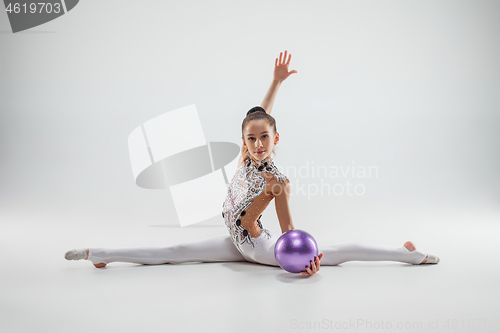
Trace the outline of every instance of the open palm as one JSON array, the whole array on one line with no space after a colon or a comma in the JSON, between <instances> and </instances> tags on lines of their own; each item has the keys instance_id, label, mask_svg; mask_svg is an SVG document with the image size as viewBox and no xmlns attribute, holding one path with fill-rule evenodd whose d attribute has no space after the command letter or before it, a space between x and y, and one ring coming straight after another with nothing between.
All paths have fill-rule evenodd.
<instances>
[{"instance_id":1,"label":"open palm","mask_svg":"<svg viewBox=\"0 0 500 333\"><path fill-rule=\"evenodd\" d=\"M296 70L288 71L288 69L291 57L291 54L289 54L288 60L286 60L287 56L287 50L285 50L284 55L282 58L283 52L280 52L279 62L277 57L275 63L274 75L274 79L279 81L283 81L289 77L292 74L297 72Z\"/></svg>"}]
</instances>

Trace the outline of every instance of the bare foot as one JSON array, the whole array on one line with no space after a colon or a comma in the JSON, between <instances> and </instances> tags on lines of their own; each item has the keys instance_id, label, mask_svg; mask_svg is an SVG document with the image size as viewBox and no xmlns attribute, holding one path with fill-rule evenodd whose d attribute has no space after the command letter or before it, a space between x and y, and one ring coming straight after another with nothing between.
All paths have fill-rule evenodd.
<instances>
[{"instance_id":1,"label":"bare foot","mask_svg":"<svg viewBox=\"0 0 500 333\"><path fill-rule=\"evenodd\" d=\"M404 245L404 247L408 249L411 252L417 249L414 243L410 241L407 241ZM428 254L427 253L425 259L419 264L425 264L427 261Z\"/></svg>"},{"instance_id":2,"label":"bare foot","mask_svg":"<svg viewBox=\"0 0 500 333\"><path fill-rule=\"evenodd\" d=\"M104 263L97 263L99 264L95 264L93 265L97 268L102 268L106 266L106 264ZM86 260L88 260L89 250L87 247L85 250L87 254L87 256Z\"/></svg>"}]
</instances>

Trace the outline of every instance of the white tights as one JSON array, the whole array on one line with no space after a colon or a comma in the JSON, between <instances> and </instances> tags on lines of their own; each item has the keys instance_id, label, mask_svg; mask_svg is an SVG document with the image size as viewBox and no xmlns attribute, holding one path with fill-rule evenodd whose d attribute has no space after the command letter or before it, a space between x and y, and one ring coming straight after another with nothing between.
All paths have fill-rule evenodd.
<instances>
[{"instance_id":1,"label":"white tights","mask_svg":"<svg viewBox=\"0 0 500 333\"><path fill-rule=\"evenodd\" d=\"M264 232L258 237L253 239L256 247L253 248L245 243L241 247L243 254L239 252L231 240L229 235L217 236L206 239L164 247L149 247L114 249L104 248L90 248L88 259L94 264L116 262L124 262L153 265L171 263L171 264L189 262L229 262L246 261L279 267L274 255L274 245L277 239L276 237L266 238ZM399 247L391 247L358 243L347 243L336 245L322 246L318 244L319 252L324 254L320 265L337 265L349 261L395 261L412 264L418 264L424 260L427 255L417 250L410 251L403 246Z\"/></svg>"}]
</instances>

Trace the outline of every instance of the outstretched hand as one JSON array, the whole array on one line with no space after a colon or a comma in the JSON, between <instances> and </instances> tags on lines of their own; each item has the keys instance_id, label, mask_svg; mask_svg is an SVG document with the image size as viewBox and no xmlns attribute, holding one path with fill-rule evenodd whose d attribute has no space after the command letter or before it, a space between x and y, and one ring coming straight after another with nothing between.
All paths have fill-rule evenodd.
<instances>
[{"instance_id":1,"label":"outstretched hand","mask_svg":"<svg viewBox=\"0 0 500 333\"><path fill-rule=\"evenodd\" d=\"M279 63L277 57L275 63L274 75L274 79L279 81L281 82L288 78L290 75L297 72L296 70L288 71L288 67L290 62L291 56L291 54L289 54L288 61L286 60L287 54L287 50L285 50L284 57L282 57L283 52L280 52Z\"/></svg>"},{"instance_id":2,"label":"outstretched hand","mask_svg":"<svg viewBox=\"0 0 500 333\"><path fill-rule=\"evenodd\" d=\"M311 269L310 267L306 267L306 271L301 271L300 273L305 276L312 275L319 271L320 267L320 260L322 259L323 255L323 253L321 253L316 257L315 258L316 262L315 262L311 260Z\"/></svg>"}]
</instances>

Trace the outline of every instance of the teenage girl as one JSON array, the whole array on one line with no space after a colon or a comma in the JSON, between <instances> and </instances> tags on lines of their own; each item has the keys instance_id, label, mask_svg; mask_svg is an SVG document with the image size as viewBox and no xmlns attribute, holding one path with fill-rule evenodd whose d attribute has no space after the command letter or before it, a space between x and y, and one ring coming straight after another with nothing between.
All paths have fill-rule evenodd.
<instances>
[{"instance_id":1,"label":"teenage girl","mask_svg":"<svg viewBox=\"0 0 500 333\"><path fill-rule=\"evenodd\" d=\"M75 249L66 252L65 256L67 260L89 259L97 268L102 268L111 262L125 262L154 265L170 263L247 261L260 264L279 266L274 255L274 246L277 239L261 224L262 213L273 198L282 233L294 229L289 207L290 180L278 170L271 158L274 147L279 141L275 118L270 115L278 89L283 81L296 71L288 71L291 55L287 59L287 50L275 62L273 81L260 106L250 109L242 123L242 146L237 169L228 188L227 196L222 206L222 215L230 235L217 236L206 239L164 247L148 247L119 249L97 248ZM354 243L324 246L318 245L320 253L301 274L305 276L313 275L320 269L320 265L336 265L349 261L395 261L413 264L436 264L440 261L437 256L420 252L410 240L400 247L389 247L377 245Z\"/></svg>"}]
</instances>

